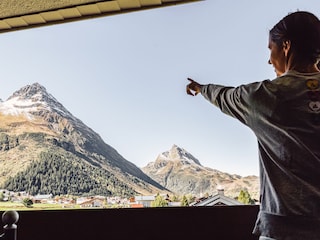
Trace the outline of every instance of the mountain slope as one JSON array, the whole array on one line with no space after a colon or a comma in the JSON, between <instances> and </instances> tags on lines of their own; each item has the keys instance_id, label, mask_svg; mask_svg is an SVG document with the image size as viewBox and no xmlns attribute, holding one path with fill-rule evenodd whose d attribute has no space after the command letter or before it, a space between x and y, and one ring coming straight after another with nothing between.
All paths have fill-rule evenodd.
<instances>
[{"instance_id":1,"label":"mountain slope","mask_svg":"<svg viewBox=\"0 0 320 240\"><path fill-rule=\"evenodd\" d=\"M226 195L233 197L237 197L241 190L248 190L252 197L258 199L259 191L259 184L257 176L250 176L242 177L238 175L225 173L217 170L202 166L199 160L197 159L184 149L177 146L174 144L170 150L160 154L155 161L148 164L144 167L142 169L145 173L165 187L173 192L181 195L190 194L199 195L207 193L211 195L217 193L217 188L222 186Z\"/></svg>"},{"instance_id":2,"label":"mountain slope","mask_svg":"<svg viewBox=\"0 0 320 240\"><path fill-rule=\"evenodd\" d=\"M149 177L135 165L122 157L116 150L104 142L99 135L72 114L39 84L35 83L24 87L17 91L5 101L0 102L0 184L7 186L13 185L7 180L13 181L13 177L22 171L26 171L32 162L43 161L50 161L40 157L42 153L54 153L63 159L67 159L97 168L105 171L106 178L112 175L120 182L124 183L123 187L129 189L128 193L146 194L157 193L161 191L167 191L164 187ZM101 186L108 183L104 182Z\"/></svg>"}]
</instances>

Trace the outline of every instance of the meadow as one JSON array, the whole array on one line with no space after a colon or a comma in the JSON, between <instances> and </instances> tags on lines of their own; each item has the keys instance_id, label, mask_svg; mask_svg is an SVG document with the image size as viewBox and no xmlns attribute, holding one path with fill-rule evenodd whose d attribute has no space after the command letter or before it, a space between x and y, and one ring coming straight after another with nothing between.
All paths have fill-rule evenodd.
<instances>
[{"instance_id":1,"label":"meadow","mask_svg":"<svg viewBox=\"0 0 320 240\"><path fill-rule=\"evenodd\" d=\"M49 210L68 209L76 209L80 208L80 206L75 204L75 205L56 204L42 203L36 203L29 207L26 207L23 203L13 202L0 202L0 211L15 210L19 211L26 210Z\"/></svg>"}]
</instances>

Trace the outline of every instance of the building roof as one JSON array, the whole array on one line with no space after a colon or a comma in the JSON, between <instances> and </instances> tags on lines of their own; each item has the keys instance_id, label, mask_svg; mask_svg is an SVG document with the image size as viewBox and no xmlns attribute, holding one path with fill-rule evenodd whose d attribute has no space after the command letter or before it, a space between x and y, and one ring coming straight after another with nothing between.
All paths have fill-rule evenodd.
<instances>
[{"instance_id":1,"label":"building roof","mask_svg":"<svg viewBox=\"0 0 320 240\"><path fill-rule=\"evenodd\" d=\"M157 195L143 195L139 196L135 196L135 201L154 201L157 196ZM169 197L168 194L158 194L162 197L167 198Z\"/></svg>"},{"instance_id":2,"label":"building roof","mask_svg":"<svg viewBox=\"0 0 320 240\"><path fill-rule=\"evenodd\" d=\"M48 1L30 0L0 0L0 33L36 27L81 20L90 18L107 16L110 15L148 9L158 7L168 6L183 3L195 2L200 0L53 0Z\"/></svg>"},{"instance_id":3,"label":"building roof","mask_svg":"<svg viewBox=\"0 0 320 240\"><path fill-rule=\"evenodd\" d=\"M214 195L193 204L193 206L221 206L228 205L226 206L235 205L243 205L240 202L232 198L225 196L223 191L218 191L218 193Z\"/></svg>"},{"instance_id":4,"label":"building roof","mask_svg":"<svg viewBox=\"0 0 320 240\"><path fill-rule=\"evenodd\" d=\"M34 195L34 200L41 200L50 199L54 196L51 194L39 194L35 196Z\"/></svg>"}]
</instances>

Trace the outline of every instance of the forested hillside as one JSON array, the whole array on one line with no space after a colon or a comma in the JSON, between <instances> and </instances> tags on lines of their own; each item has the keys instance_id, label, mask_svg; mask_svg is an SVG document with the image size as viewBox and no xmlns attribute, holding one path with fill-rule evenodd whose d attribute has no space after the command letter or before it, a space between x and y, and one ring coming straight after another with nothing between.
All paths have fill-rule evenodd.
<instances>
[{"instance_id":1,"label":"forested hillside","mask_svg":"<svg viewBox=\"0 0 320 240\"><path fill-rule=\"evenodd\" d=\"M14 177L10 177L1 187L8 190L15 191L25 191L32 195L41 194L66 195L66 194L79 196L92 195L117 196L131 196L136 193L134 190L128 187L116 178L114 175L102 168L98 168L75 159L69 159L64 156L46 152L42 152L40 155L40 159L31 163L26 170L20 172Z\"/></svg>"},{"instance_id":2,"label":"forested hillside","mask_svg":"<svg viewBox=\"0 0 320 240\"><path fill-rule=\"evenodd\" d=\"M81 195L97 195L126 197L136 194L154 194L160 192L168 192L165 188L145 174L139 167L126 159L111 146L105 143L98 133L94 131L71 113L40 84L36 83L26 86L15 92L5 101L0 101L0 188L15 191L25 191L30 194L47 194L60 195L64 194Z\"/></svg>"}]
</instances>

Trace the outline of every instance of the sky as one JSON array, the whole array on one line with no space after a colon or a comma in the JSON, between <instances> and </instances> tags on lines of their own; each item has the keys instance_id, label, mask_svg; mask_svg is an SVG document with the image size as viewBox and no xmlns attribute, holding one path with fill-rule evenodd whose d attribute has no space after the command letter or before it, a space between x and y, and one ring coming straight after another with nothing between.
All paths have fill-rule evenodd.
<instances>
[{"instance_id":1,"label":"sky","mask_svg":"<svg viewBox=\"0 0 320 240\"><path fill-rule=\"evenodd\" d=\"M127 13L81 21L0 34L0 99L5 100L20 88L38 82L75 116L100 135L105 142L114 148L126 159L139 167L143 167L155 160L160 153L170 150L174 144L186 150L199 160L202 165L225 172L245 176L259 174L257 143L255 136L251 130L237 120L226 115L199 95L195 97L186 94L185 90L188 76L202 84L211 83L232 86L275 78L274 69L269 65L268 32L278 21L289 13L298 10L310 11L320 17L320 5L318 0L270 0L266 1L246 0L241 1L225 0L206 0L204 1Z\"/></svg>"}]
</instances>

